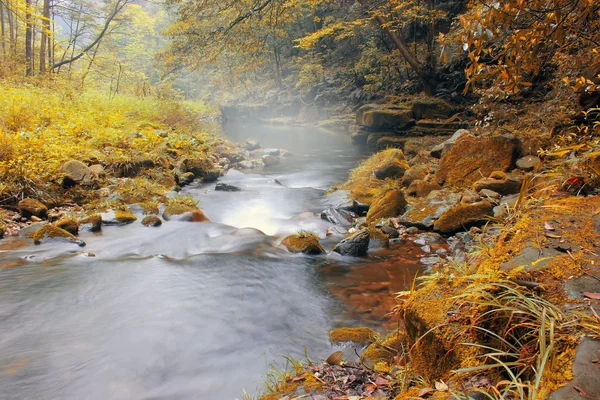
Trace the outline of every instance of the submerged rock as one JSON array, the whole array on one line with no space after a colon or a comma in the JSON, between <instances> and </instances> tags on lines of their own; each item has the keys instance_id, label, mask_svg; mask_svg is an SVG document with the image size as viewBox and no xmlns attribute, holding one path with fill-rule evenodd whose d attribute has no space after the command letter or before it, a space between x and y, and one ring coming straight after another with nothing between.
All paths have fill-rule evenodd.
<instances>
[{"instance_id":1,"label":"submerged rock","mask_svg":"<svg viewBox=\"0 0 600 400\"><path fill-rule=\"evenodd\" d=\"M215 191L219 191L232 192L242 191L242 189L241 188L237 186L224 183L217 183L215 187Z\"/></svg>"},{"instance_id":2,"label":"submerged rock","mask_svg":"<svg viewBox=\"0 0 600 400\"><path fill-rule=\"evenodd\" d=\"M26 218L30 218L33 216L40 218L45 218L47 215L48 209L45 205L38 201L34 199L29 198L25 198L18 203L18 208L22 216Z\"/></svg>"},{"instance_id":3,"label":"submerged rock","mask_svg":"<svg viewBox=\"0 0 600 400\"><path fill-rule=\"evenodd\" d=\"M143 226L150 227L157 227L162 225L162 221L158 216L150 215L150 216L143 217L145 218L141 222Z\"/></svg>"},{"instance_id":4,"label":"submerged rock","mask_svg":"<svg viewBox=\"0 0 600 400\"><path fill-rule=\"evenodd\" d=\"M370 240L370 236L366 228L359 231L344 239L334 247L333 251L342 255L347 256L359 257L366 256L368 252Z\"/></svg>"},{"instance_id":5,"label":"submerged rock","mask_svg":"<svg viewBox=\"0 0 600 400\"><path fill-rule=\"evenodd\" d=\"M68 232L55 226L50 224L46 224L36 231L33 236L34 244L39 245L46 243L59 242L63 242L76 244L82 247L85 246L85 242L78 240L75 236Z\"/></svg>"},{"instance_id":6,"label":"submerged rock","mask_svg":"<svg viewBox=\"0 0 600 400\"><path fill-rule=\"evenodd\" d=\"M355 214L347 210L341 209L328 208L321 213L321 219L325 220L333 224L338 225L345 227L350 227L353 223L353 221L356 216Z\"/></svg>"},{"instance_id":7,"label":"submerged rock","mask_svg":"<svg viewBox=\"0 0 600 400\"><path fill-rule=\"evenodd\" d=\"M306 232L300 232L300 233L287 236L287 237L282 240L281 245L285 246L289 252L296 253L301 253L311 255L315 255L324 254L325 251L320 244L318 236L314 234Z\"/></svg>"}]
</instances>

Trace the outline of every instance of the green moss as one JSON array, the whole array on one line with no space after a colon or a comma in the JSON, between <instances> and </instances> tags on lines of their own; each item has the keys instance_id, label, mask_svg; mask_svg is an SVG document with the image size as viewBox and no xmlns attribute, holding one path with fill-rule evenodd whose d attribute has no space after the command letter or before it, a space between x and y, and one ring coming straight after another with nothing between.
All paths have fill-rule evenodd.
<instances>
[{"instance_id":1,"label":"green moss","mask_svg":"<svg viewBox=\"0 0 600 400\"><path fill-rule=\"evenodd\" d=\"M367 327L357 327L353 328L341 328L335 329L329 332L329 337L332 343L339 344L349 342L355 343L363 346L367 345L376 341L378 337L377 333L371 329Z\"/></svg>"}]
</instances>

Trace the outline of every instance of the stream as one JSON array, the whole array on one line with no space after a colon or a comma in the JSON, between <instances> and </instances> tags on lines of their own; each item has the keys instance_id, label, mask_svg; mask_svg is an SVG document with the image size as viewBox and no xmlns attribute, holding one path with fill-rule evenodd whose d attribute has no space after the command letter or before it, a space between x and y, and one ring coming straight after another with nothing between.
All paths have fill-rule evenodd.
<instances>
[{"instance_id":1,"label":"stream","mask_svg":"<svg viewBox=\"0 0 600 400\"><path fill-rule=\"evenodd\" d=\"M343 236L338 234L326 238L325 231L332 225L320 219L319 213L330 204L324 193L332 184L340 183L366 154L352 144L349 135L305 128L231 126L225 134L234 141L259 140L263 147L286 148L294 155L277 166L240 172L232 171L218 181L242 187L242 192L214 191L215 184L195 183L181 191L194 196L212 223L165 222L160 228L141 227L141 209L132 207L139 220L128 226L104 227L102 233L81 233L87 245L84 249L68 244L35 245L13 237L0 241L0 399L103 399L232 399L259 392L270 365L282 366L284 354L302 358L304 349L312 356L326 356L337 349L328 342L328 331L334 327L368 325L377 329L389 323L386 315L394 304L393 293L409 287L418 268L419 249L409 242L399 250L381 250L362 260L332 254L316 257L291 254L276 245L286 235L304 230L317 233L328 253Z\"/></svg>"}]
</instances>

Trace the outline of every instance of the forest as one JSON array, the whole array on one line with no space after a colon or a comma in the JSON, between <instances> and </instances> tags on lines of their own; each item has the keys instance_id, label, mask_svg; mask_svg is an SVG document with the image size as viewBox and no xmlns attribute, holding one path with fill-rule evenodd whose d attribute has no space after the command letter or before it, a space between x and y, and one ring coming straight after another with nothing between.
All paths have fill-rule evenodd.
<instances>
[{"instance_id":1,"label":"forest","mask_svg":"<svg viewBox=\"0 0 600 400\"><path fill-rule=\"evenodd\" d=\"M130 399L135 398L360 399L600 399L600 126L600 2L589 0L0 0L0 316L8 336L0 341L0 398L86 398Z\"/></svg>"}]
</instances>

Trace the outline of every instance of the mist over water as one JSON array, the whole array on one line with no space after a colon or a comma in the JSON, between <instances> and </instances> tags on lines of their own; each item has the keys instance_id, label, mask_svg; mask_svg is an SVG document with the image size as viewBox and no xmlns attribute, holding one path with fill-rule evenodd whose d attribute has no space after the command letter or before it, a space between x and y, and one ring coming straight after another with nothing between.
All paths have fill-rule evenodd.
<instances>
[{"instance_id":1,"label":"mist over water","mask_svg":"<svg viewBox=\"0 0 600 400\"><path fill-rule=\"evenodd\" d=\"M391 291L411 280L415 265L381 264L379 260L344 259L335 255L314 258L290 254L275 246L285 235L304 229L319 234L327 251L342 237L325 238L328 223L305 212L319 212L326 208L322 193L331 185L342 181L364 155L352 145L347 135L302 128L256 127L235 126L226 133L232 140L258 139L264 147L286 148L295 155L278 166L244 172L232 171L219 181L242 187L240 192L214 192L214 184L193 184L183 192L194 196L212 223L165 222L159 229L141 227L141 211L134 208L138 222L122 227L104 227L101 234L83 233L81 237L88 244L83 250L97 255L88 258L80 248L65 244L30 245L11 238L0 243L0 363L0 399L230 399L261 390L263 375L271 363L282 364L282 355L301 357L305 347L311 355L326 356L332 349L326 334L334 326L384 322L383 315L348 311L353 287L360 284L396 282Z\"/></svg>"}]
</instances>

